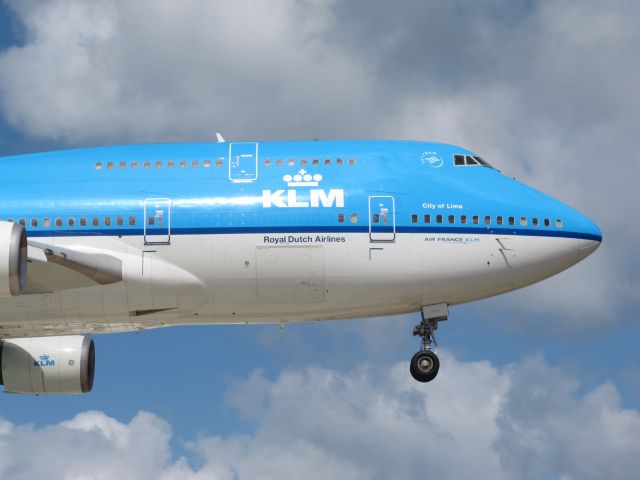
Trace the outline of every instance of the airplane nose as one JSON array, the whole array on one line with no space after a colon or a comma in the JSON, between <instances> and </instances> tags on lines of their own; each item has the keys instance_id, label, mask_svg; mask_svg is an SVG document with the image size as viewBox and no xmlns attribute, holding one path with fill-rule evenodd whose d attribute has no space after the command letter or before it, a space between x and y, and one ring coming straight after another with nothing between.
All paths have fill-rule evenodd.
<instances>
[{"instance_id":1,"label":"airplane nose","mask_svg":"<svg viewBox=\"0 0 640 480\"><path fill-rule=\"evenodd\" d=\"M582 239L579 244L578 255L579 261L582 260L590 255L599 247L601 242L596 240L586 240Z\"/></svg>"},{"instance_id":2,"label":"airplane nose","mask_svg":"<svg viewBox=\"0 0 640 480\"><path fill-rule=\"evenodd\" d=\"M585 236L579 241L578 253L579 261L591 255L600 246L602 239L602 234L600 228L592 221L586 217L583 217L583 226L581 229L581 233Z\"/></svg>"}]
</instances>

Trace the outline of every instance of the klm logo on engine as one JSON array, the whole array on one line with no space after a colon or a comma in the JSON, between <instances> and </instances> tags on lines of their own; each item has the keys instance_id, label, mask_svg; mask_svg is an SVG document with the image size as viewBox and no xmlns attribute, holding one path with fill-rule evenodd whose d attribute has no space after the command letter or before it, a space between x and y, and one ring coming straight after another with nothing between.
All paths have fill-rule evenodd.
<instances>
[{"instance_id":1,"label":"klm logo on engine","mask_svg":"<svg viewBox=\"0 0 640 480\"><path fill-rule=\"evenodd\" d=\"M319 208L344 207L344 189L330 189L312 188L301 190L290 188L286 190L282 189L273 191L271 190L263 190L263 208L270 208L273 206L280 208L308 208L306 207ZM323 178L320 174L312 175L302 168L296 175L284 175L283 180L287 183L288 187L317 187Z\"/></svg>"},{"instance_id":2,"label":"klm logo on engine","mask_svg":"<svg viewBox=\"0 0 640 480\"><path fill-rule=\"evenodd\" d=\"M34 360L33 362L33 366L36 367L48 367L55 366L55 360L51 359L50 359L49 355L43 355L39 357L39 360Z\"/></svg>"}]
</instances>

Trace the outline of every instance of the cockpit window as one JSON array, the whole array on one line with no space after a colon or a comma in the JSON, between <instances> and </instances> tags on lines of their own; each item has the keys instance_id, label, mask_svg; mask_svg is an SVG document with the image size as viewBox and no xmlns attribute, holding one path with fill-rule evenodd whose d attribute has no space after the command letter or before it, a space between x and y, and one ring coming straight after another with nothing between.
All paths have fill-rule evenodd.
<instances>
[{"instance_id":1,"label":"cockpit window","mask_svg":"<svg viewBox=\"0 0 640 480\"><path fill-rule=\"evenodd\" d=\"M454 166L482 166L487 167L493 169L491 165L480 157L476 156L457 154L453 156L454 160Z\"/></svg>"},{"instance_id":2,"label":"cockpit window","mask_svg":"<svg viewBox=\"0 0 640 480\"><path fill-rule=\"evenodd\" d=\"M473 158L482 165L490 168L494 168L491 165L480 157L476 156L473 157Z\"/></svg>"}]
</instances>

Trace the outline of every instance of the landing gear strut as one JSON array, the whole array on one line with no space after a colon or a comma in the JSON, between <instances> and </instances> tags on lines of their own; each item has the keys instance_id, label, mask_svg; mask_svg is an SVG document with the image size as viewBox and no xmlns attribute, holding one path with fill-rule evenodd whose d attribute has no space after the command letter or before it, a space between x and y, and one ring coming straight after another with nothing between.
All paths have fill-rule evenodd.
<instances>
[{"instance_id":1,"label":"landing gear strut","mask_svg":"<svg viewBox=\"0 0 640 480\"><path fill-rule=\"evenodd\" d=\"M436 354L432 351L432 347L438 348L434 333L438 326L438 322L447 320L448 316L448 307L446 303L424 306L421 311L423 321L414 327L413 335L421 337L421 350L414 355L410 363L410 372L414 379L420 382L429 382L435 378L439 369L439 360Z\"/></svg>"}]
</instances>

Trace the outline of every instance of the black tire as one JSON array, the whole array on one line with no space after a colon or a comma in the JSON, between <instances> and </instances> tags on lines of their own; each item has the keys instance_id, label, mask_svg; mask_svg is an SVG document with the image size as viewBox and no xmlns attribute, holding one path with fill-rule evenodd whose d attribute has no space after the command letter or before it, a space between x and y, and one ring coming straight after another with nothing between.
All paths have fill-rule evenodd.
<instances>
[{"instance_id":1,"label":"black tire","mask_svg":"<svg viewBox=\"0 0 640 480\"><path fill-rule=\"evenodd\" d=\"M439 370L439 360L436 354L430 351L420 351L415 354L411 360L410 365L410 372L414 379L420 382L429 382L435 378Z\"/></svg>"}]
</instances>

